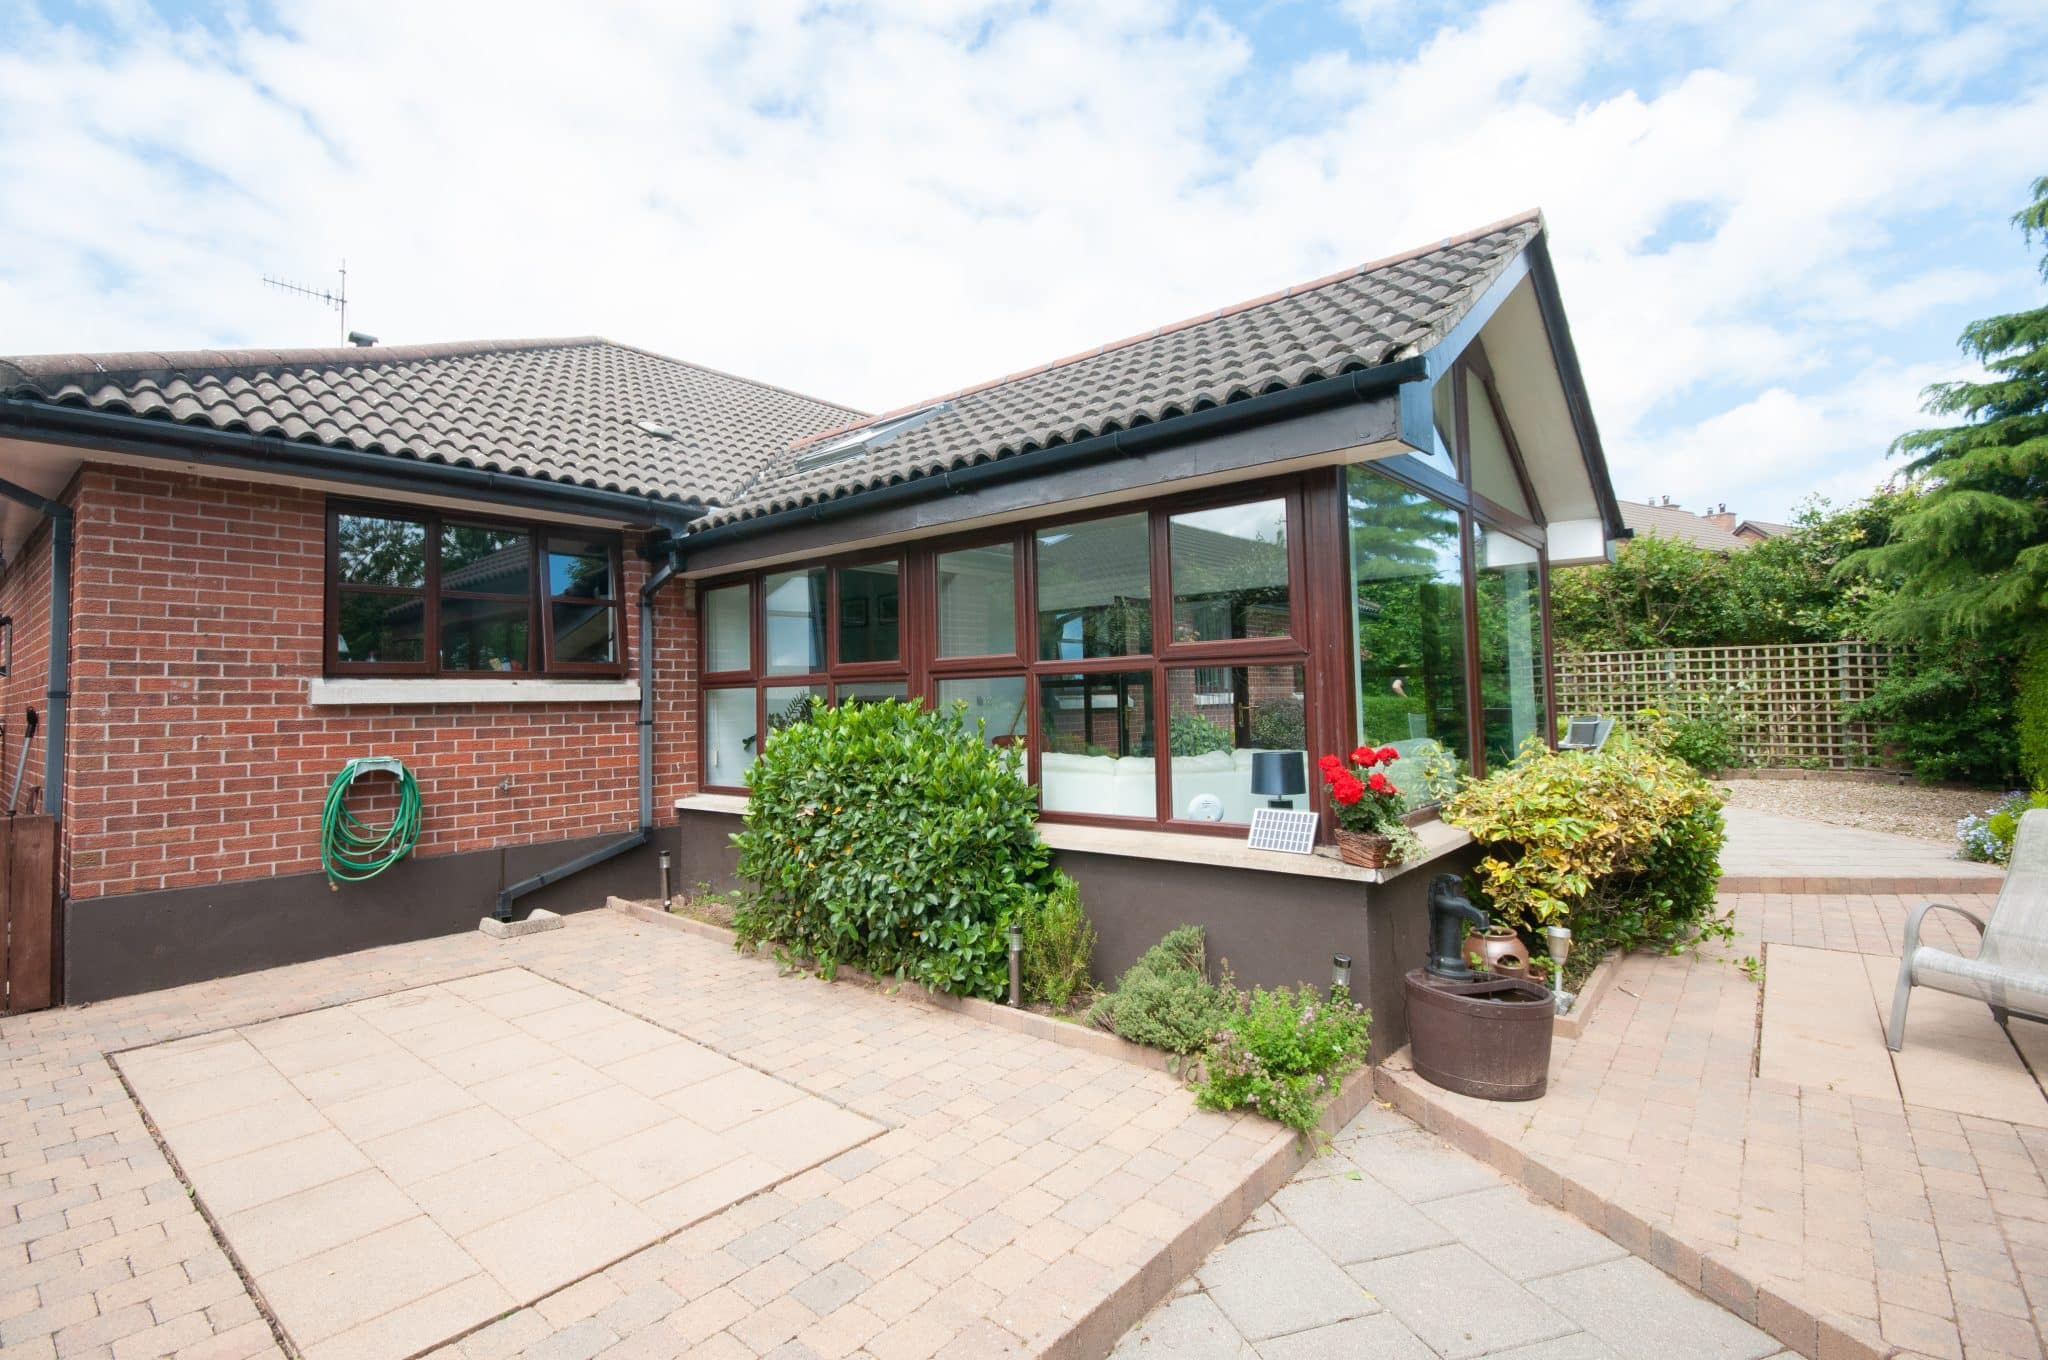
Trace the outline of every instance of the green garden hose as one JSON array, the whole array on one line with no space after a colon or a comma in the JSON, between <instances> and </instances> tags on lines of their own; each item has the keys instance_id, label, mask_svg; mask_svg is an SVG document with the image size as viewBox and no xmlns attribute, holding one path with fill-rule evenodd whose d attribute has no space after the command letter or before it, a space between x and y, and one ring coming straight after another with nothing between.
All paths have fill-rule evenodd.
<instances>
[{"instance_id":1,"label":"green garden hose","mask_svg":"<svg viewBox=\"0 0 2048 1360\"><path fill-rule=\"evenodd\" d=\"M421 798L415 778L397 758L365 757L348 760L329 788L324 807L321 832L321 859L333 891L343 882L363 882L377 877L411 852L417 842L421 824ZM350 787L359 776L379 772L395 774L399 781L399 807L389 827L380 829L366 825L349 811L345 801Z\"/></svg>"}]
</instances>

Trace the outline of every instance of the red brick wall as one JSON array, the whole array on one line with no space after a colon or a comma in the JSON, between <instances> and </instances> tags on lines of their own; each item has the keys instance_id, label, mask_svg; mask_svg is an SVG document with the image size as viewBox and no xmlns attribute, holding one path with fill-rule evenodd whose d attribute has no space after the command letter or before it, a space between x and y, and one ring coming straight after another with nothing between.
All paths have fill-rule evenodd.
<instances>
[{"instance_id":1,"label":"red brick wall","mask_svg":"<svg viewBox=\"0 0 2048 1360\"><path fill-rule=\"evenodd\" d=\"M637 826L637 704L613 703L312 707L306 682L322 673L324 498L316 492L129 469L91 468L78 486L70 813L66 831L74 899L318 870L318 823L327 786L346 758L371 754L398 756L416 773L423 797L424 825L418 856L622 832ZM695 767L694 690L695 622L686 587L672 586L659 597L656 820L668 823ZM633 601L646 568L628 551L626 600ZM638 616L627 609L627 640L637 675ZM385 809L367 798L351 806L380 819Z\"/></svg>"}]
</instances>

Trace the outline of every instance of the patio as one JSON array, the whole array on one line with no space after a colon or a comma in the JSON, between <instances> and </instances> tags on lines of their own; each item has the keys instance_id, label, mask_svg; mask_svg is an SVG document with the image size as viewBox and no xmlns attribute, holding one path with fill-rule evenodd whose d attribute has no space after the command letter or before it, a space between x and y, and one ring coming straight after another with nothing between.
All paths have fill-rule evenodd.
<instances>
[{"instance_id":1,"label":"patio","mask_svg":"<svg viewBox=\"0 0 2048 1360\"><path fill-rule=\"evenodd\" d=\"M1262 1120L1202 1112L1170 1075L861 988L787 976L708 939L600 911L551 933L500 943L469 933L4 1022L6 1100L1 1112L0 1340L10 1356L220 1359L279 1353L280 1333L304 1354L381 1360L428 1350L479 1360L514 1355L845 1356L1098 1355L1299 1165L1294 1135Z\"/></svg>"},{"instance_id":2,"label":"patio","mask_svg":"<svg viewBox=\"0 0 2048 1360\"><path fill-rule=\"evenodd\" d=\"M1917 991L1903 1053L1888 1055L1881 1033L1904 915L1919 898L1877 894L1724 896L1740 931L1734 943L1686 957L1628 956L1581 1039L1557 1043L1549 1095L1533 1106L1488 1105L1425 1084L1398 1058L1378 1071L1383 1094L1428 1126L1806 1355L2040 1356L2048 1276L2048 1106L2029 1064L2048 1029L2015 1019L2007 1041L1980 1007ZM1927 942L1973 953L1968 927L1957 934L1929 931ZM1960 905L1988 912L1992 897L1950 895ZM1763 960L1762 988L1740 964L1746 956Z\"/></svg>"}]
</instances>

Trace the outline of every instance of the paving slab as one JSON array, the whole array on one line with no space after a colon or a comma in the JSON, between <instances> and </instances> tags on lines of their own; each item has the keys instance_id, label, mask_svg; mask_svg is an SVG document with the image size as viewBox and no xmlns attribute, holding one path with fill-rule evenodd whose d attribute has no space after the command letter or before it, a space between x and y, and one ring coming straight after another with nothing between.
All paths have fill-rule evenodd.
<instances>
[{"instance_id":1,"label":"paving slab","mask_svg":"<svg viewBox=\"0 0 2048 1360\"><path fill-rule=\"evenodd\" d=\"M1773 1338L1714 1304L1676 1286L1670 1278L1645 1261L1632 1256L1531 1282L1530 1290L1593 1335L1627 1356L1656 1356L1666 1360L1761 1360L1783 1349Z\"/></svg>"},{"instance_id":2,"label":"paving slab","mask_svg":"<svg viewBox=\"0 0 2048 1360\"><path fill-rule=\"evenodd\" d=\"M604 1268L684 1226L883 1133L883 1126L622 1012L592 1023L586 996L515 968L453 986L426 985L407 1007L385 999L360 1009L344 1005L246 1027L234 1037L121 1058L143 1108L170 1107L161 1133L287 1335L310 1355L401 1355L450 1338ZM661 1104L601 1065L625 1065L645 1083L656 1073L700 1079L665 1091L680 1105ZM386 1095L416 1089L440 1115L401 1127ZM215 1085L228 1088L235 1111L203 1116L198 1098ZM571 1020L572 1033L556 1046L546 1028L550 1015ZM694 1180L701 1188L686 1204L655 1198ZM705 1182L704 1174L730 1165L745 1172ZM257 1059L233 1053L239 1040Z\"/></svg>"},{"instance_id":3,"label":"paving slab","mask_svg":"<svg viewBox=\"0 0 2048 1360\"><path fill-rule=\"evenodd\" d=\"M1568 1335L1580 1328L1561 1314L1518 1289L1513 1282L1464 1244L1454 1244L1351 1266L1350 1275L1435 1352L1447 1360L1464 1360L1494 1351Z\"/></svg>"},{"instance_id":4,"label":"paving slab","mask_svg":"<svg viewBox=\"0 0 2048 1360\"><path fill-rule=\"evenodd\" d=\"M1763 1078L1881 1100L1898 1100L1899 1089L1872 997L1863 955L1788 944L1772 944L1767 948L1759 1068Z\"/></svg>"},{"instance_id":5,"label":"paving slab","mask_svg":"<svg viewBox=\"0 0 2048 1360\"><path fill-rule=\"evenodd\" d=\"M1907 1104L2038 1127L2048 1126L2048 1099L2009 1035L1982 1002L1926 988L1915 988L1909 1004L1905 1043L1900 1052L1888 1055L1896 1073L1898 1088ZM1867 954L1860 957L1872 1003L1890 1007L1901 961Z\"/></svg>"},{"instance_id":6,"label":"paving slab","mask_svg":"<svg viewBox=\"0 0 2048 1360\"><path fill-rule=\"evenodd\" d=\"M1246 1341L1207 1293L1190 1293L1168 1300L1141 1324L1126 1334L1112 1353L1112 1360L1147 1360L1151 1357L1165 1357L1174 1360L1259 1360L1260 1353Z\"/></svg>"},{"instance_id":7,"label":"paving slab","mask_svg":"<svg viewBox=\"0 0 2048 1360\"><path fill-rule=\"evenodd\" d=\"M1376 1181L1367 1178L1345 1157L1347 1170L1333 1174L1303 1176L1281 1189L1271 1201L1271 1206L1340 1266L1450 1243L1456 1239L1450 1231Z\"/></svg>"},{"instance_id":8,"label":"paving slab","mask_svg":"<svg viewBox=\"0 0 2048 1360\"><path fill-rule=\"evenodd\" d=\"M1253 1341L1327 1325L1380 1310L1379 1303L1295 1228L1281 1227L1239 1236L1218 1249L1196 1273L1202 1287L1243 1336Z\"/></svg>"},{"instance_id":9,"label":"paving slab","mask_svg":"<svg viewBox=\"0 0 2048 1360\"><path fill-rule=\"evenodd\" d=\"M1455 1237L1512 1280L1525 1281L1627 1256L1627 1250L1613 1240L1549 1206L1536 1204L1520 1186L1503 1187L1431 1201L1419 1210L1443 1229L1447 1239Z\"/></svg>"},{"instance_id":10,"label":"paving slab","mask_svg":"<svg viewBox=\"0 0 2048 1360\"><path fill-rule=\"evenodd\" d=\"M1391 1314L1382 1313L1266 1340L1256 1347L1260 1360L1434 1360L1435 1352Z\"/></svg>"}]
</instances>

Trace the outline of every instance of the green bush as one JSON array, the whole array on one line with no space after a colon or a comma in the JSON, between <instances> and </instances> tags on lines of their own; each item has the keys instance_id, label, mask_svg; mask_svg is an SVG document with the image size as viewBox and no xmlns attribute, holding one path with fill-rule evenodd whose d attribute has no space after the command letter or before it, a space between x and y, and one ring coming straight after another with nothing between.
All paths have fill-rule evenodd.
<instances>
[{"instance_id":1,"label":"green bush","mask_svg":"<svg viewBox=\"0 0 2048 1360\"><path fill-rule=\"evenodd\" d=\"M1064 1011L1076 993L1086 989L1090 981L1089 969L1097 937L1081 906L1077 884L1065 874L1055 872L1051 889L1026 907L1022 919L1022 985L1028 1000L1049 1004L1055 1011Z\"/></svg>"},{"instance_id":2,"label":"green bush","mask_svg":"<svg viewBox=\"0 0 2048 1360\"><path fill-rule=\"evenodd\" d=\"M1306 745L1305 709L1303 701L1290 695L1260 701L1252 707L1250 722L1250 733L1253 747L1265 750L1284 750L1303 749Z\"/></svg>"},{"instance_id":3,"label":"green bush","mask_svg":"<svg viewBox=\"0 0 2048 1360\"><path fill-rule=\"evenodd\" d=\"M1036 839L1036 798L1011 752L988 745L957 716L894 700L831 708L820 706L772 734L746 777L753 796L740 834L738 875L750 886L733 919L741 945L774 943L785 956L811 961L827 973L840 964L910 978L942 992L995 997L1007 986L1007 928L1043 890L1050 852Z\"/></svg>"},{"instance_id":4,"label":"green bush","mask_svg":"<svg viewBox=\"0 0 2048 1360\"><path fill-rule=\"evenodd\" d=\"M1202 1079L1195 1086L1198 1104L1207 1109L1226 1110L1247 1108L1307 1134L1317 1125L1343 1077L1365 1062L1370 1016L1351 1002L1346 989L1336 989L1327 1001L1311 986L1232 994L1222 1026L1208 1046Z\"/></svg>"},{"instance_id":5,"label":"green bush","mask_svg":"<svg viewBox=\"0 0 2048 1360\"><path fill-rule=\"evenodd\" d=\"M1467 830L1488 852L1472 872L1477 897L1500 921L1533 936L1544 924L1567 923L1577 938L1629 947L1653 943L1675 946L1700 933L1726 933L1712 915L1724 832L1719 797L1710 785L1662 747L1669 734L1654 717L1645 736L1616 736L1598 753L1555 752L1532 739L1512 765L1462 789L1446 807L1444 819Z\"/></svg>"},{"instance_id":6,"label":"green bush","mask_svg":"<svg viewBox=\"0 0 2048 1360\"><path fill-rule=\"evenodd\" d=\"M2004 784L2013 779L2020 766L2020 747L2016 735L2014 657L2009 651L1963 639L1944 641L1930 639L1896 655L1893 667L1869 699L1849 707L1843 715L1851 721L1877 724L1881 740L1924 781L1957 780L1986 785Z\"/></svg>"},{"instance_id":7,"label":"green bush","mask_svg":"<svg viewBox=\"0 0 2048 1360\"><path fill-rule=\"evenodd\" d=\"M1696 714L1672 714L1665 718L1669 730L1666 747L1670 754L1683 761L1697 773L1708 775L1746 763L1736 733L1736 723L1723 713L1711 712Z\"/></svg>"},{"instance_id":8,"label":"green bush","mask_svg":"<svg viewBox=\"0 0 2048 1360\"><path fill-rule=\"evenodd\" d=\"M1223 992L1208 979L1203 927L1188 925L1170 932L1126 971L1114 991L1100 998L1089 1011L1090 1020L1130 1041L1180 1055L1202 1052L1231 1012Z\"/></svg>"}]
</instances>

